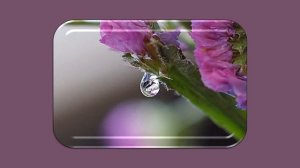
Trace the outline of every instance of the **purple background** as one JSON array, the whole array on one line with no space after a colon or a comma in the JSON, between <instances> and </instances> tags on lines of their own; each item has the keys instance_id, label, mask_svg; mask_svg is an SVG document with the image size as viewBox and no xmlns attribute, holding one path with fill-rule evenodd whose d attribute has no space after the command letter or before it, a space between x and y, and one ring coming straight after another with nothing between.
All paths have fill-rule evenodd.
<instances>
[{"instance_id":1,"label":"purple background","mask_svg":"<svg viewBox=\"0 0 300 168\"><path fill-rule=\"evenodd\" d=\"M72 168L81 167L174 167L234 167L251 168L255 166L262 167L299 167L299 154L296 146L299 146L299 122L300 118L299 109L299 60L299 33L299 4L286 1L269 3L260 1L256 4L252 1L231 3L223 1L218 2L211 0L206 2L200 1L196 3L186 0L178 4L173 1L171 5L160 0L136 1L125 1L121 4L115 0L110 0L106 2L99 0L92 2L87 1L79 2L29 1L22 1L18 2L2 0L0 4L0 19L1 23L0 40L0 58L1 87L0 96L0 137L0 167L68 167ZM245 140L235 148L227 149L109 149L68 149L57 142L53 135L52 128L52 45L53 35L57 27L66 20L73 19L108 19L110 18L153 19L157 18L166 19L170 18L179 19L232 19L242 25L247 32L249 45L249 86L248 131Z\"/></svg>"}]
</instances>

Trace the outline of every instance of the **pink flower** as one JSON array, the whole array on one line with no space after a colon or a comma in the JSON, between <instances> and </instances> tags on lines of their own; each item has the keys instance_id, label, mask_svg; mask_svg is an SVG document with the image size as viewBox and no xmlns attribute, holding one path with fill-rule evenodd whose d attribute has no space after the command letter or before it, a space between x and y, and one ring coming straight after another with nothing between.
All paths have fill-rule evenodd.
<instances>
[{"instance_id":1,"label":"pink flower","mask_svg":"<svg viewBox=\"0 0 300 168\"><path fill-rule=\"evenodd\" d=\"M100 42L114 49L119 51L131 53L139 55L145 55L145 39L147 42L151 36L151 32L147 25L146 25L144 21L134 20L105 20L100 23L100 38L101 36Z\"/></svg>"},{"instance_id":2,"label":"pink flower","mask_svg":"<svg viewBox=\"0 0 300 168\"><path fill-rule=\"evenodd\" d=\"M190 33L196 44L196 48L194 52L201 76L202 80L207 87L217 92L223 92L231 95L236 98L237 106L242 109L247 109L246 86L247 82L246 79L241 79L236 75L239 68L238 66L232 63L232 58L233 54L231 46L229 39L234 36L235 32L233 26L233 21L219 20L216 21L212 20L205 20L201 21L192 21L192 32Z\"/></svg>"}]
</instances>

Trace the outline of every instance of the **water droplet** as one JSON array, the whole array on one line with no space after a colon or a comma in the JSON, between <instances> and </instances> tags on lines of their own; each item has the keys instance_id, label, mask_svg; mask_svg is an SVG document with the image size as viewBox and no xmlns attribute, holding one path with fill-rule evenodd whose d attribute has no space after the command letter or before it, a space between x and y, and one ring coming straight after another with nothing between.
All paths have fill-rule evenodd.
<instances>
[{"instance_id":1,"label":"water droplet","mask_svg":"<svg viewBox=\"0 0 300 168\"><path fill-rule=\"evenodd\" d=\"M149 73L146 72L143 76L143 77L140 84L140 89L144 96L149 97L154 97L159 91L160 90L159 85L159 80L157 76L153 74Z\"/></svg>"}]
</instances>

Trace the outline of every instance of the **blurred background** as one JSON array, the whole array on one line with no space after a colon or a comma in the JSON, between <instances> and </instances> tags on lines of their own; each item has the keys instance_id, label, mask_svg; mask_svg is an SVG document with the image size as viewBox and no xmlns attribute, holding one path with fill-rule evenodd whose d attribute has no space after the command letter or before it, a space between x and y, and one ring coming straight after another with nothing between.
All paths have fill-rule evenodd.
<instances>
[{"instance_id":1,"label":"blurred background","mask_svg":"<svg viewBox=\"0 0 300 168\"><path fill-rule=\"evenodd\" d=\"M72 21L64 24L55 32L54 40L54 133L58 141L66 146L75 148L96 147L180 147L213 146L228 146L236 143L233 137L212 123L203 113L173 91L168 91L161 85L160 91L155 97L147 98L141 93L139 85L143 75L143 73L136 69L131 67L121 59L123 53L114 51L99 42L100 36L99 31L99 21ZM185 54L188 56L192 54L192 47L188 40L183 45L186 49ZM160 25L173 26L181 23L173 21L160 22ZM181 33L181 40L189 39L187 33Z\"/></svg>"}]
</instances>

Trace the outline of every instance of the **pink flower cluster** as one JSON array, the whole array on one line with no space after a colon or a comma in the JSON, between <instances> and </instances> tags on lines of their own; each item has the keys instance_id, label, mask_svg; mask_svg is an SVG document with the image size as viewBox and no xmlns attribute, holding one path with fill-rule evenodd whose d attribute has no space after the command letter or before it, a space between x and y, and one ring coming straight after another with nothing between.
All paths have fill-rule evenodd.
<instances>
[{"instance_id":1,"label":"pink flower cluster","mask_svg":"<svg viewBox=\"0 0 300 168\"><path fill-rule=\"evenodd\" d=\"M131 53L133 54L142 55L142 56L146 54L145 43L152 37L153 33L145 22L141 20L103 20L100 25L100 42L118 51ZM173 31L169 32L161 32L155 33L160 39L164 43L170 45L170 44L175 45L179 47L178 37L180 33L179 31Z\"/></svg>"},{"instance_id":2,"label":"pink flower cluster","mask_svg":"<svg viewBox=\"0 0 300 168\"><path fill-rule=\"evenodd\" d=\"M247 90L246 86L247 82L246 79L241 79L236 75L239 68L238 66L232 63L232 59L233 53L229 39L234 36L235 32L233 28L233 22L225 20L208 20L198 21L194 20L196 21L192 21L192 32L190 33L195 42L196 46L194 53L196 58L197 63L200 71L202 80L207 87L217 92L223 92L231 95L236 97L237 106L242 109L247 109L247 101L246 94Z\"/></svg>"},{"instance_id":3,"label":"pink flower cluster","mask_svg":"<svg viewBox=\"0 0 300 168\"><path fill-rule=\"evenodd\" d=\"M118 51L133 53L139 55L145 55L145 45L144 41L150 38L152 34L150 30L144 21L134 20L126 21L128 20L106 20L101 22L100 27L100 33L101 39L100 37L100 42Z\"/></svg>"}]
</instances>

